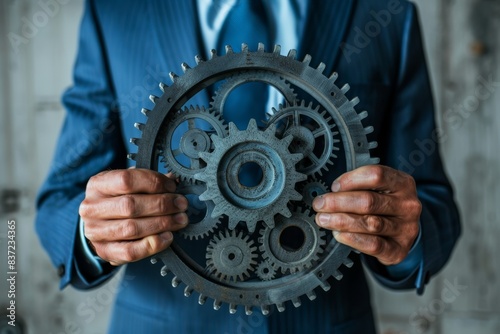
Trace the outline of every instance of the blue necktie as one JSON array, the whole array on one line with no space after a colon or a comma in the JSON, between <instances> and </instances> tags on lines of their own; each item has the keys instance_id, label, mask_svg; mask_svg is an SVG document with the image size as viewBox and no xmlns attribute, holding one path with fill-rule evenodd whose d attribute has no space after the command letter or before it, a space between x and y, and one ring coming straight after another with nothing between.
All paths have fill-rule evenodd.
<instances>
[{"instance_id":1,"label":"blue necktie","mask_svg":"<svg viewBox=\"0 0 500 334\"><path fill-rule=\"evenodd\" d=\"M218 39L217 48L218 54L225 54L225 46L230 45L238 53L242 43L246 43L251 51L256 51L259 42L264 44L268 50L271 46L272 26L269 24L264 6L261 0L238 0L230 11L223 25ZM247 128L248 122L251 118L255 118L260 126L264 125L259 121L266 120L265 109L268 98L268 86L258 82L250 82L235 88L226 100L223 111L224 117L227 122L234 122L240 130Z\"/></svg>"}]
</instances>

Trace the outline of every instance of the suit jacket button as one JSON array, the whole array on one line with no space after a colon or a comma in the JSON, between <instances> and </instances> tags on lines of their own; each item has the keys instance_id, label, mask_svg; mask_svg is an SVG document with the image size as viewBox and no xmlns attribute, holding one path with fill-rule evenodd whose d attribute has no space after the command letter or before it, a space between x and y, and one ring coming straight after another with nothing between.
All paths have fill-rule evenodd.
<instances>
[{"instance_id":1,"label":"suit jacket button","mask_svg":"<svg viewBox=\"0 0 500 334\"><path fill-rule=\"evenodd\" d=\"M65 273L65 268L64 264L61 264L57 269L57 273L59 277L63 277Z\"/></svg>"}]
</instances>

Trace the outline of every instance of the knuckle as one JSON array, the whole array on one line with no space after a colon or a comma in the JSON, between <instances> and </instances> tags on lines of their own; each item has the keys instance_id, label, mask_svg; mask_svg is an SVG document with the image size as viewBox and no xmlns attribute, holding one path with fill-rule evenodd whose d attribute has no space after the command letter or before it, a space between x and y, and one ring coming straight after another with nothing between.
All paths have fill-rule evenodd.
<instances>
[{"instance_id":1,"label":"knuckle","mask_svg":"<svg viewBox=\"0 0 500 334\"><path fill-rule=\"evenodd\" d=\"M127 217L134 217L137 211L136 208L136 203L135 199L133 195L122 195L120 199L120 206L119 204L120 209L119 209L122 214Z\"/></svg>"},{"instance_id":2,"label":"knuckle","mask_svg":"<svg viewBox=\"0 0 500 334\"><path fill-rule=\"evenodd\" d=\"M376 166L370 166L370 176L372 180L375 184L378 184L382 183L384 179L385 173L384 169L380 166Z\"/></svg>"},{"instance_id":3,"label":"knuckle","mask_svg":"<svg viewBox=\"0 0 500 334\"><path fill-rule=\"evenodd\" d=\"M87 200L83 200L80 205L79 208L79 215L82 217L88 217L91 213L91 207Z\"/></svg>"},{"instance_id":4,"label":"knuckle","mask_svg":"<svg viewBox=\"0 0 500 334\"><path fill-rule=\"evenodd\" d=\"M124 191L122 192L127 192L131 190L133 185L133 174L128 170L121 170L117 172L118 186L120 190Z\"/></svg>"},{"instance_id":5,"label":"knuckle","mask_svg":"<svg viewBox=\"0 0 500 334\"><path fill-rule=\"evenodd\" d=\"M126 220L121 230L121 238L126 239L136 239L139 234L139 227L136 221L134 220L128 219L130 220Z\"/></svg>"},{"instance_id":6,"label":"knuckle","mask_svg":"<svg viewBox=\"0 0 500 334\"><path fill-rule=\"evenodd\" d=\"M122 252L121 257L121 259L125 262L130 263L128 262L133 262L137 260L136 255L136 253L132 247L125 247Z\"/></svg>"},{"instance_id":7,"label":"knuckle","mask_svg":"<svg viewBox=\"0 0 500 334\"><path fill-rule=\"evenodd\" d=\"M384 230L384 223L382 218L378 216L372 215L368 215L365 219L368 232L375 234L379 234L383 232Z\"/></svg>"},{"instance_id":8,"label":"knuckle","mask_svg":"<svg viewBox=\"0 0 500 334\"><path fill-rule=\"evenodd\" d=\"M376 256L380 255L383 253L384 249L384 245L383 241L379 238L374 238L371 243L370 242L369 249L370 253Z\"/></svg>"},{"instance_id":9,"label":"knuckle","mask_svg":"<svg viewBox=\"0 0 500 334\"><path fill-rule=\"evenodd\" d=\"M361 208L365 213L369 213L373 212L376 208L376 201L374 197L371 193L367 192L365 192L361 198L362 203L361 204Z\"/></svg>"}]
</instances>

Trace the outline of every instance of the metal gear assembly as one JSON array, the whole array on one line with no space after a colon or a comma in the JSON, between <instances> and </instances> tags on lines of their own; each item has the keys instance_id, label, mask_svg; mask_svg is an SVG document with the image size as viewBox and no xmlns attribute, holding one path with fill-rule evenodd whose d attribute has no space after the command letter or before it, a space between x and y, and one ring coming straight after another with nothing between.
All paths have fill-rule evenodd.
<instances>
[{"instance_id":1,"label":"metal gear assembly","mask_svg":"<svg viewBox=\"0 0 500 334\"><path fill-rule=\"evenodd\" d=\"M145 124L135 123L143 137L130 139L137 147L137 152L129 154L129 158L136 161L136 167L159 171L165 168L180 178L177 192L186 196L189 202L188 216L191 224L177 233L171 246L151 259L151 263L162 262L161 276L172 276L172 287L184 286L184 294L189 297L196 291L200 305L212 298L214 310L228 304L229 313L236 313L238 305L243 305L248 316L256 308L268 315L272 307L283 313L288 303L298 308L304 295L313 301L318 287L326 291L336 287L331 278L341 280L343 267L351 267L350 248L336 242L332 235L316 225L311 207L313 198L328 191L324 178L379 161L369 155L377 143L368 141L367 136L373 129L362 124L368 113L354 110L359 99L347 99L349 85L336 86L337 73L324 76L325 63L312 68L309 54L297 61L295 49L282 56L280 46L275 46L272 52L266 52L263 44L259 44L255 52L243 43L240 53L227 46L224 56L212 50L210 60L195 56L196 67L181 63L184 74L180 76L170 72L171 86L161 83L162 97L150 96L154 108L141 110L147 117ZM268 119L262 128L257 127L255 117L249 118L247 127L239 129L232 123L227 124L223 116L230 111L225 102L233 90L249 82L267 85L281 94L281 102L268 110L255 110L260 115L267 114ZM274 104L273 99L268 100L258 106ZM197 106L185 105L194 100L199 101Z\"/></svg>"}]
</instances>

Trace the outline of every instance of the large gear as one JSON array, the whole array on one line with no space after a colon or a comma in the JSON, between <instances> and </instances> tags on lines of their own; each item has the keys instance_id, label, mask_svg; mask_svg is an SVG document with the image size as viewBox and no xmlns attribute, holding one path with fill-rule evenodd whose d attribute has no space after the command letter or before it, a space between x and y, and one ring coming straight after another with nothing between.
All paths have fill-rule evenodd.
<instances>
[{"instance_id":1,"label":"large gear","mask_svg":"<svg viewBox=\"0 0 500 334\"><path fill-rule=\"evenodd\" d=\"M262 221L269 227L274 227L274 219L277 214L290 218L291 213L287 205L292 200L299 200L303 197L295 190L295 184L305 179L305 175L295 171L295 164L302 159L302 154L291 154L288 149L293 137L289 136L279 140L275 135L275 130L272 125L264 131L259 130L255 120L251 118L247 130L238 130L234 124L230 123L229 135L223 138L213 135L212 139L215 145L213 153L200 153L200 157L208 164L202 173L194 175L196 179L207 184L207 191L201 195L200 199L213 201L215 206L211 217L216 217L223 214L229 217L229 229L234 229L242 220L251 233L255 230L257 222ZM257 170L261 172L261 180L257 180L255 186L246 186L241 183L241 168L254 164Z\"/></svg>"},{"instance_id":2,"label":"large gear","mask_svg":"<svg viewBox=\"0 0 500 334\"><path fill-rule=\"evenodd\" d=\"M340 151L336 153L315 142L315 152L325 152L318 155L319 166L309 165L308 176L321 175L337 153L345 163L337 165L348 171L364 165L378 163L377 159L371 158L369 151L377 144L366 139L372 127L363 127L362 122L368 112L357 113L354 108L358 102L357 98L350 100L345 95L349 89L348 84L340 88L336 85L337 73L326 77L323 73L325 66L322 62L315 68L310 66L311 58L308 54L300 61L296 60L296 50L291 50L285 57L277 45L272 52L266 52L260 43L256 52L251 52L243 43L241 53L234 52L231 47L226 47L226 54L219 56L213 50L208 61L196 56L196 67L192 68L185 63L181 64L185 75L170 74L172 85L159 84L164 94L160 97L150 96L155 106L152 110L142 109L148 122L135 125L142 133L142 138L134 138L130 141L139 147L137 153L129 153L129 158L135 160L137 167L158 170L158 161L163 156L175 157L175 147L166 145L172 126L171 120L185 108L185 102L211 91L216 91L215 85L226 80L227 84L212 100L212 108L204 107L216 117L220 117L214 109L222 111L221 102L234 86L247 81L258 81L277 87L289 104L278 108L267 129L259 130L253 121L245 131L232 126L229 134L218 133L211 137L212 144L209 149L199 149L187 144L201 139L204 144L210 131L202 128L189 134L186 145L182 146L183 154L193 159L186 170L171 168L180 178L181 185L196 177L207 189L200 198L208 204L214 199L213 216L229 213L232 217L228 223L224 218L214 230L215 236L208 251L211 261L208 266L193 250L200 249L196 243L202 243L202 249L206 249L206 233L188 240L174 241L170 247L151 259L154 264L158 258L165 264L160 271L163 276L173 273L172 286L185 285L184 294L189 297L195 289L199 293L198 303L202 304L211 297L215 309L220 309L223 302L228 304L230 313L235 313L239 304L245 306L245 314L251 314L254 307L260 308L263 314L268 314L273 304L281 313L289 300L296 307L300 306L302 295L314 300L317 286L326 291L330 289L329 278L342 279L341 266L351 267L350 248L337 242L330 234L324 237L324 232L316 230L312 217L305 218L308 227L302 229L305 238L313 240L312 255L300 251L301 257L285 256L276 251L275 246L259 244L259 235L262 242L279 239L277 232L289 221L285 217L300 197L294 187L304 175L295 164L300 158L293 152L309 152L312 141L305 130L312 124L328 128L331 134L337 130L341 140ZM232 195L233 190L235 175L223 176L221 183L216 177L218 170L234 170L244 159L237 158L232 165L225 158L242 156L246 150L262 155L260 149L274 157L263 161L276 163L273 170L292 175L292 179L275 177L274 185L284 184L289 192L281 196L280 189L271 191L271 195L261 194L276 206L270 210L255 211L247 217L251 207L263 206L252 196L250 202ZM223 253L220 245L233 238L244 239L258 250L250 250L250 264L245 271L229 269L219 263L215 272L214 253ZM293 131L287 125L282 132L276 133L275 126L281 123L280 113L289 106L311 116L317 109L321 118L314 118ZM225 210L230 199L251 206L244 211ZM291 100L292 92L301 92L301 98L312 102L314 107ZM244 74L244 78L237 79L242 73L258 73L258 79L252 80L251 74ZM309 145L294 147L293 138ZM259 233L240 235L255 228ZM240 221L246 223L247 229L235 225ZM214 188L220 184L227 186L222 191ZM288 119L300 120L293 115ZM216 173L209 175L208 168Z\"/></svg>"},{"instance_id":3,"label":"large gear","mask_svg":"<svg viewBox=\"0 0 500 334\"><path fill-rule=\"evenodd\" d=\"M259 239L260 249L264 258L271 263L274 268L280 269L283 274L297 272L312 267L315 261L318 261L326 243L326 232L318 227L315 223L309 210L298 210L293 213L291 217L286 219L279 217L274 228L268 228L260 230L261 238Z\"/></svg>"},{"instance_id":4,"label":"large gear","mask_svg":"<svg viewBox=\"0 0 500 334\"><path fill-rule=\"evenodd\" d=\"M207 262L206 270L208 274L222 281L243 281L245 277L249 277L254 268L257 263L257 248L249 236L242 231L222 231L211 240L207 248L206 256Z\"/></svg>"}]
</instances>

